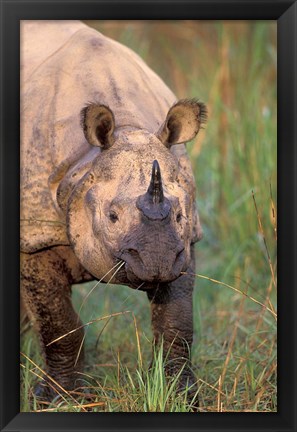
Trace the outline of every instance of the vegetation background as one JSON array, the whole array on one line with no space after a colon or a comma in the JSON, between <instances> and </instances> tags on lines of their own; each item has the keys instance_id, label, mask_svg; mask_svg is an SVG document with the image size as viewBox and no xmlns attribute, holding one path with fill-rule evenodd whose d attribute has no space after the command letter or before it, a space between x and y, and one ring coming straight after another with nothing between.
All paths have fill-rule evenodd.
<instances>
[{"instance_id":1,"label":"vegetation background","mask_svg":"<svg viewBox=\"0 0 297 432\"><path fill-rule=\"evenodd\" d=\"M198 382L201 411L277 411L276 362L276 182L277 178L276 111L276 78L277 70L276 23L270 21L86 21L88 25L132 48L158 73L179 98L197 97L208 105L209 122L197 139L187 145L192 162L197 184L197 201L205 237L197 246L197 274L194 301L194 318L195 336L192 355ZM84 322L107 316L109 317L86 326L86 372L82 377L92 400L63 400L54 401L50 406L40 405L31 394L37 375L44 375L37 340L29 324L24 321L21 328L21 411L39 410L48 411L192 411L184 398L175 394L174 387L164 381L162 364L149 374L147 370L151 355L150 309L145 293L134 291L126 287L99 284L81 307L86 296L95 283L73 287L74 302Z\"/></svg>"}]
</instances>

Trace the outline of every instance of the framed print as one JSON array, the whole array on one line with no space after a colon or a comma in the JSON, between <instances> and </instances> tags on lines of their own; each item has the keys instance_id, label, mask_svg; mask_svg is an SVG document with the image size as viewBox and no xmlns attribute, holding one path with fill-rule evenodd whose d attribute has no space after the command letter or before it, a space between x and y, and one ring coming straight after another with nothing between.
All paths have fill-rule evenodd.
<instances>
[{"instance_id":1,"label":"framed print","mask_svg":"<svg viewBox=\"0 0 297 432\"><path fill-rule=\"evenodd\" d=\"M296 295L295 171L296 155L296 1L240 2L136 2L7 2L2 0L2 130L1 319L1 430L264 430L295 430Z\"/></svg>"}]
</instances>

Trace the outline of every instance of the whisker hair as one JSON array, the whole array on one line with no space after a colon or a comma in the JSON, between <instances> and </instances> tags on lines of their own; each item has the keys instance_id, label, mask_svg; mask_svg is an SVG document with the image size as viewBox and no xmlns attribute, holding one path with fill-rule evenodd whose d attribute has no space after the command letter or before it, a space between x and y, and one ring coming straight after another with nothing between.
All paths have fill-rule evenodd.
<instances>
[{"instance_id":1,"label":"whisker hair","mask_svg":"<svg viewBox=\"0 0 297 432\"><path fill-rule=\"evenodd\" d=\"M109 273L113 270L118 266L121 266L119 267L120 269L124 262L122 260L117 263L98 281L95 284L87 294L84 298L78 312L78 321L82 309L85 303L89 297L95 289ZM111 278L108 283L110 282Z\"/></svg>"}]
</instances>

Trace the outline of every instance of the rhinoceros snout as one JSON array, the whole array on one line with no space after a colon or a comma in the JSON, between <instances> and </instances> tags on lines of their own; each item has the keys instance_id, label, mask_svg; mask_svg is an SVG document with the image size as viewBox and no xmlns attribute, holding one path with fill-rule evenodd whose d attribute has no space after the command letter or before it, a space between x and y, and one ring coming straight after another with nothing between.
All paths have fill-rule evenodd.
<instances>
[{"instance_id":1,"label":"rhinoceros snout","mask_svg":"<svg viewBox=\"0 0 297 432\"><path fill-rule=\"evenodd\" d=\"M143 282L169 282L177 279L185 268L186 260L186 255L183 247L176 250L158 251L154 250L148 251L139 251L135 248L126 249L123 253L121 257L126 263L125 268L128 279L132 282L142 281Z\"/></svg>"}]
</instances>

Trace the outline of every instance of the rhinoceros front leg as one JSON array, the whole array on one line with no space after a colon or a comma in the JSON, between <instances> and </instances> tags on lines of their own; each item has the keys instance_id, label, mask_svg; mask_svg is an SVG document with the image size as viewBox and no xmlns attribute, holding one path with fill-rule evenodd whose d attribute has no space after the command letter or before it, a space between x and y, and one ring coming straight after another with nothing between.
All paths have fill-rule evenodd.
<instances>
[{"instance_id":1,"label":"rhinoceros front leg","mask_svg":"<svg viewBox=\"0 0 297 432\"><path fill-rule=\"evenodd\" d=\"M81 346L83 335L83 330L77 331L48 346L50 342L76 328L80 323L71 303L71 272L67 267L64 259L53 250L48 250L37 253L21 255L21 294L30 315L40 338L41 346L45 361L45 372L68 391L77 387L76 380L80 377L76 372L82 369L83 357L83 349L77 359ZM35 395L43 399L50 400L57 395L53 387L62 392L52 381L45 377L51 386L42 381L35 387Z\"/></svg>"},{"instance_id":2,"label":"rhinoceros front leg","mask_svg":"<svg viewBox=\"0 0 297 432\"><path fill-rule=\"evenodd\" d=\"M192 296L194 284L194 275L182 275L178 279L171 283L165 285L161 285L152 291L148 291L148 295L151 305L152 324L154 340L157 346L163 338L164 359L166 356L166 374L172 376L177 374L182 370L179 382L179 390L183 390L187 387L192 386L188 394L190 400L197 390L194 384L196 380L191 368L191 349L193 338L193 325ZM192 246L192 260L191 265L187 272L194 273L194 251Z\"/></svg>"}]
</instances>

